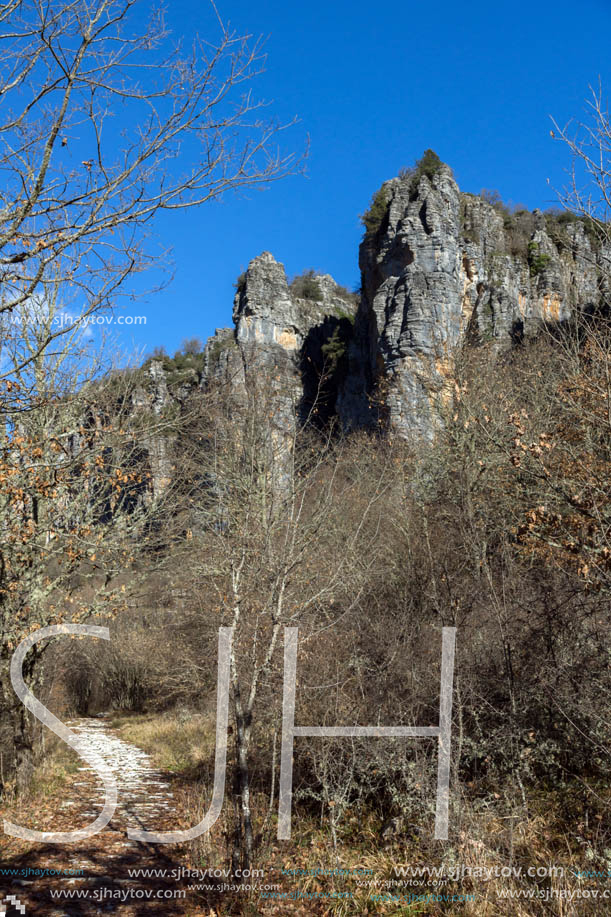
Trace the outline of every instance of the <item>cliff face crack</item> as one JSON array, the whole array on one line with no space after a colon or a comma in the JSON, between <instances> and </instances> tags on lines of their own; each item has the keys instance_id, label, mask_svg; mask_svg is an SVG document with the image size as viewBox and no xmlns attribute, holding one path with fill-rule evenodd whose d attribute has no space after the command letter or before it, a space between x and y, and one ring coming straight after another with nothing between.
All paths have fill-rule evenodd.
<instances>
[{"instance_id":1,"label":"cliff face crack","mask_svg":"<svg viewBox=\"0 0 611 917\"><path fill-rule=\"evenodd\" d=\"M427 235L431 235L433 232L433 228L429 224L427 217L427 204L426 199L420 208L418 213L420 221L424 230Z\"/></svg>"}]
</instances>

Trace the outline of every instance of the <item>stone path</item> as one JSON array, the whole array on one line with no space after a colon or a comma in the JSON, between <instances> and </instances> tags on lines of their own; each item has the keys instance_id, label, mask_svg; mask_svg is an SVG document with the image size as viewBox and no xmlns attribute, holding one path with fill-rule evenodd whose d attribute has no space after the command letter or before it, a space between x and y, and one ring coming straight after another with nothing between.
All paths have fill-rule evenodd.
<instances>
[{"instance_id":1,"label":"stone path","mask_svg":"<svg viewBox=\"0 0 611 917\"><path fill-rule=\"evenodd\" d=\"M6 897L12 894L26 907L25 917L68 917L116 914L126 917L142 917L146 915L183 915L193 917L211 914L210 907L201 903L201 895L188 893L188 883L173 877L179 868L186 865L188 852L183 845L154 845L128 840L127 827L166 832L181 827L171 776L160 773L145 752L119 738L113 731L106 717L102 715L95 718L76 719L66 723L81 739L87 748L97 753L104 763L106 773L113 775L118 787L118 804L110 823L98 834L86 840L63 845L17 841L17 852L8 859L1 858L3 867L8 862L13 871L10 881L0 874L0 913L6 901L7 917L20 913ZM26 809L17 823L44 831L72 831L87 826L97 817L104 805L104 786L95 771L83 762L73 776L67 797L49 799L49 812L35 815ZM157 870L157 875L130 876L130 870ZM75 892L73 898L52 896L58 890ZM170 898L178 890L186 892L183 899ZM47 871L43 877L31 872L36 869ZM82 871L82 875L70 876L70 871ZM56 869L60 875L49 874Z\"/></svg>"},{"instance_id":2,"label":"stone path","mask_svg":"<svg viewBox=\"0 0 611 917\"><path fill-rule=\"evenodd\" d=\"M152 766L149 756L140 749L122 740L110 730L103 715L94 719L83 719L70 721L65 724L79 736L85 749L97 753L106 765L104 776L110 775L116 780L118 791L118 804L112 822L125 828L144 828L152 830L161 817L167 816L173 812L173 794L169 780ZM104 792L100 789L92 801L91 810L80 814L93 818L99 814L104 804ZM74 782L73 787L90 786L91 778L97 781L95 773L88 765L78 767L89 779ZM62 802L62 809L78 805L73 799ZM126 839L125 846L133 843Z\"/></svg>"}]
</instances>

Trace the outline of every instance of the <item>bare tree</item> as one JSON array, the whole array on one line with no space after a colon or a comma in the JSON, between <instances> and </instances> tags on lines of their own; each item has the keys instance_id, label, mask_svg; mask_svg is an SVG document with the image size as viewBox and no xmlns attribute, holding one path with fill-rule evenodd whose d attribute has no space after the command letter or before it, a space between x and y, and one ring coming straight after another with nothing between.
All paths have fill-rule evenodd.
<instances>
[{"instance_id":1,"label":"bare tree","mask_svg":"<svg viewBox=\"0 0 611 917\"><path fill-rule=\"evenodd\" d=\"M276 379L256 371L249 374L242 398L236 400L231 391L210 391L203 397L201 417L193 423L192 431L183 431L180 442L182 452L175 483L164 497L173 505L197 506L199 517L180 549L177 544L169 559L189 594L203 597L198 629L229 625L234 628L231 667L236 762L233 798L237 808L233 864L246 868L253 858L254 842L251 765L253 735L263 723L268 725L279 715L281 672L277 657L285 624L302 628L302 662L308 654L306 644L359 602L362 581L377 558L376 537L380 523L378 503L387 486L387 463L380 461L372 488L364 488L358 442L350 444L286 424L285 401L291 397Z\"/></svg>"},{"instance_id":2,"label":"bare tree","mask_svg":"<svg viewBox=\"0 0 611 917\"><path fill-rule=\"evenodd\" d=\"M33 745L32 723L13 691L9 678L9 663L16 646L32 631L51 624L82 621L93 615L113 615L125 607L125 585L116 579L130 569L135 539L144 540L150 510L150 460L142 444L157 433L162 422L150 413L135 408L136 375L128 373L104 373L100 356L92 354L82 328L75 328L62 339L62 347L55 350L46 343L60 303L53 295L46 302L27 301L26 322L18 332L11 326L3 339L4 353L14 362L11 378L2 383L3 413L0 435L0 522L2 538L0 553L0 707L2 730L0 748L4 753L3 777L25 789L31 772ZM44 647L28 653L25 676L37 680Z\"/></svg>"},{"instance_id":3,"label":"bare tree","mask_svg":"<svg viewBox=\"0 0 611 917\"><path fill-rule=\"evenodd\" d=\"M144 0L18 0L0 5L0 306L0 412L3 418L0 451L0 522L3 544L0 560L0 594L2 707L18 750L15 767L24 786L31 760L31 732L8 681L8 660L16 644L35 627L119 607L111 586L114 576L130 562L132 540L150 508L141 498L148 461L134 428L143 423L141 444L155 441L155 422L132 409L133 377L117 375L96 381L100 367L83 334L83 318L116 305L129 277L153 262L147 239L151 222L160 211L179 210L219 198L224 192L266 183L289 173L297 163L275 147L282 125L264 119L248 87L263 65L262 43L226 29L211 2L215 40L193 39L188 48L174 42L165 24L163 10Z\"/></svg>"},{"instance_id":4,"label":"bare tree","mask_svg":"<svg viewBox=\"0 0 611 917\"><path fill-rule=\"evenodd\" d=\"M226 29L211 3L217 37L207 40L196 37L188 48L174 42L165 24L163 10L143 0L15 0L0 6L0 279L1 285L0 312L16 314L34 295L44 296L45 284L56 277L61 263L64 306L77 319L114 304L128 277L151 263L152 255L145 245L145 230L160 211L178 210L208 202L231 190L264 184L284 176L297 165L294 156L281 154L276 145L282 125L263 118L248 86L263 67L262 42ZM51 339L65 332L66 325L49 329Z\"/></svg>"},{"instance_id":5,"label":"bare tree","mask_svg":"<svg viewBox=\"0 0 611 917\"><path fill-rule=\"evenodd\" d=\"M586 109L588 116L584 121L570 121L562 127L553 121L556 131L552 131L552 136L567 146L572 158L569 184L559 194L560 201L566 209L586 219L602 244L611 244L611 119L608 103L603 93L602 83L595 89L591 87ZM611 255L606 252L606 274L611 273Z\"/></svg>"}]
</instances>

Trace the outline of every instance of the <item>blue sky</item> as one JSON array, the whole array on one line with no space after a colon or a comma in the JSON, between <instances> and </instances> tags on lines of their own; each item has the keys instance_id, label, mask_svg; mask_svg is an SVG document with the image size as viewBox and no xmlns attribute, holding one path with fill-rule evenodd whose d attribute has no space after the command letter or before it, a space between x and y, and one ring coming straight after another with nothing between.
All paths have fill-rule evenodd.
<instances>
[{"instance_id":1,"label":"blue sky","mask_svg":"<svg viewBox=\"0 0 611 917\"><path fill-rule=\"evenodd\" d=\"M560 122L584 116L588 86L601 80L611 95L611 0L540 0L536 3L439 0L427 3L308 0L307 4L218 0L220 14L239 30L267 37L267 71L252 85L258 96L271 102L269 112L286 121L297 115L301 122L284 136L287 145L299 151L310 136L307 176L292 176L264 191L254 191L188 212L163 216L156 228L158 243L173 248L174 280L165 290L129 306L129 313L147 315L147 324L121 335L124 350L148 350L162 344L172 354L186 337L207 338L217 327L231 324L232 282L252 257L267 249L285 264L289 276L311 267L328 273L351 288L358 284L358 245L362 231L358 218L379 185L415 160L430 146L453 168L461 190L497 189L505 200L524 203L528 208L552 206L555 200L550 186L560 186L569 161L567 149L550 139L550 114ZM205 0L171 0L167 20L176 35L209 32L211 21Z\"/></svg>"}]
</instances>

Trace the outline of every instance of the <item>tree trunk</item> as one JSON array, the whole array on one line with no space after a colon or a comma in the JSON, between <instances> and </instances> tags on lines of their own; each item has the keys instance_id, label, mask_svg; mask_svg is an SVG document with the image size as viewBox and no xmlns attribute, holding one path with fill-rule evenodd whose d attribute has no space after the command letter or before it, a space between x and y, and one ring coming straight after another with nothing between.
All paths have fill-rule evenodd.
<instances>
[{"instance_id":1,"label":"tree trunk","mask_svg":"<svg viewBox=\"0 0 611 917\"><path fill-rule=\"evenodd\" d=\"M240 816L238 822L236 834L237 849L234 853L234 871L235 869L235 861L239 858L241 870L250 869L252 861L254 844L253 839L252 817L250 805L250 780L248 763L249 731L245 715L236 715L236 773L237 793L240 803Z\"/></svg>"},{"instance_id":2,"label":"tree trunk","mask_svg":"<svg viewBox=\"0 0 611 917\"><path fill-rule=\"evenodd\" d=\"M20 794L28 789L32 776L34 763L33 744L33 725L31 716L15 693L10 680L9 671L10 660L4 658L1 663L0 681L1 685L0 706L0 720L2 727L0 738L3 765L1 778L5 786L14 785Z\"/></svg>"},{"instance_id":3,"label":"tree trunk","mask_svg":"<svg viewBox=\"0 0 611 917\"><path fill-rule=\"evenodd\" d=\"M12 655L5 646L0 656L0 747L2 753L4 782L14 784L19 794L28 790L33 775L35 746L40 734L40 723L25 707L15 692L10 677L10 663ZM24 682L35 695L42 682L41 664L44 648L34 647L28 652L22 668Z\"/></svg>"}]
</instances>

